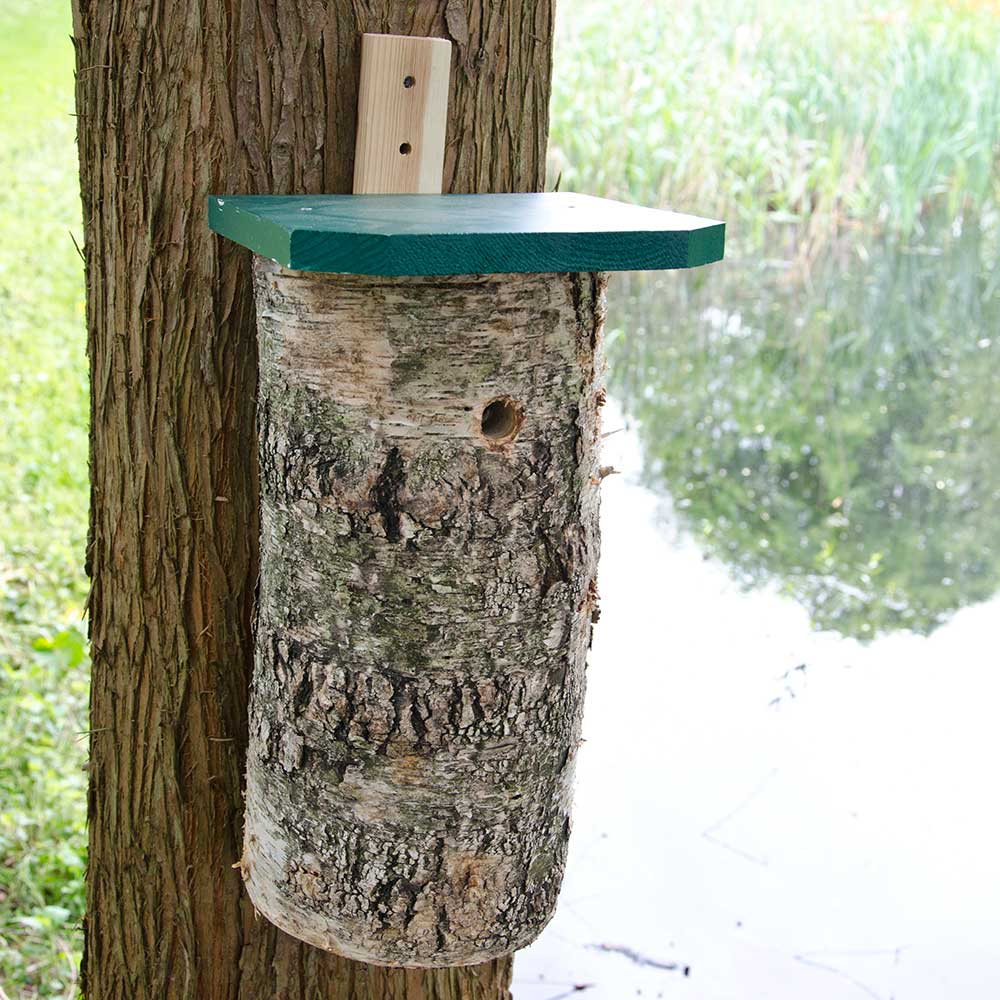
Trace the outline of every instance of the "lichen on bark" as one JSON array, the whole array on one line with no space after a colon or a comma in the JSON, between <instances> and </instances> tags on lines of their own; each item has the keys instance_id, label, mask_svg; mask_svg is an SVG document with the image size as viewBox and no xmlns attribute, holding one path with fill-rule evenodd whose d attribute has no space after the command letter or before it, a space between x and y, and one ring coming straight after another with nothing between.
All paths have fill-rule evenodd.
<instances>
[{"instance_id":1,"label":"lichen on bark","mask_svg":"<svg viewBox=\"0 0 1000 1000\"><path fill-rule=\"evenodd\" d=\"M248 760L244 877L255 905L281 928L310 943L365 962L404 966L448 966L485 961L524 946L536 937L553 912L565 862L573 769L580 734L586 657L596 596L603 278L595 275L507 275L390 279L291 272L258 258L255 273L260 356L259 423L262 502L261 565ZM516 434L495 438L483 432L483 412L498 398L517 410Z\"/></svg>"}]
</instances>

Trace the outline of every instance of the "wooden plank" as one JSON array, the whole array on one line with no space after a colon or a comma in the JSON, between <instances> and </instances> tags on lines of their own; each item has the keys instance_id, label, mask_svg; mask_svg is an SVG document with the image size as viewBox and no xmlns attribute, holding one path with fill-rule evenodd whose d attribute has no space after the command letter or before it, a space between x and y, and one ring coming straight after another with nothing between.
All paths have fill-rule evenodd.
<instances>
[{"instance_id":1,"label":"wooden plank","mask_svg":"<svg viewBox=\"0 0 1000 1000\"><path fill-rule=\"evenodd\" d=\"M542 194L437 195L212 196L209 200L209 223L215 231L284 266L298 270L379 275L433 275L491 273L568 272L690 268L723 259L725 223L578 194L546 193Z\"/></svg>"},{"instance_id":2,"label":"wooden plank","mask_svg":"<svg viewBox=\"0 0 1000 1000\"><path fill-rule=\"evenodd\" d=\"M358 104L358 125L355 154L354 192L358 194L441 193L450 74L451 44L447 39L373 34L364 34L362 40L362 60Z\"/></svg>"}]
</instances>

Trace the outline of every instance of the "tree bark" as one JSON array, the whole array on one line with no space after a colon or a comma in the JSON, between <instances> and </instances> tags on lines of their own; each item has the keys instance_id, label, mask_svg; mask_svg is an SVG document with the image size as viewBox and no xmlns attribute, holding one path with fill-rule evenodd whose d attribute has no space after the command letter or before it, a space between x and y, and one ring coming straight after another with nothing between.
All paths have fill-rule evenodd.
<instances>
[{"instance_id":1,"label":"tree bark","mask_svg":"<svg viewBox=\"0 0 1000 1000\"><path fill-rule=\"evenodd\" d=\"M257 571L258 510L255 453L256 355L249 255L208 232L207 194L350 192L360 32L442 35L455 42L445 191L538 191L543 185L553 17L553 0L369 2L338 0L197 0L189 4L73 0L81 179L86 236L88 349L91 369L91 531L87 554L93 670L89 809L90 849L84 971L87 1000L337 998L364 1000L491 1000L507 995L510 961L431 972L395 972L347 961L301 944L255 916L234 865L240 857L252 608Z\"/></svg>"},{"instance_id":2,"label":"tree bark","mask_svg":"<svg viewBox=\"0 0 1000 1000\"><path fill-rule=\"evenodd\" d=\"M580 737L586 662L597 591L602 300L600 275L534 274L389 279L294 272L258 257L256 271L260 369L261 572L250 730L244 877L259 910L296 937L357 959L391 966L448 966L494 959L532 942L552 915L564 871L575 758Z\"/></svg>"}]
</instances>

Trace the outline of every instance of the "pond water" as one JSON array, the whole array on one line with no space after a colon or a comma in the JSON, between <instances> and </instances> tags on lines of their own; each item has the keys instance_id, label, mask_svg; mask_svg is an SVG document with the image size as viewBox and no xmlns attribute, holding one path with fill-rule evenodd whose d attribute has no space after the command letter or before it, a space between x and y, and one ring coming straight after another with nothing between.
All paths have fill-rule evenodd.
<instances>
[{"instance_id":1,"label":"pond water","mask_svg":"<svg viewBox=\"0 0 1000 1000\"><path fill-rule=\"evenodd\" d=\"M1000 676L996 625L1000 611L1000 284L974 226L906 247L876 242L819 256L775 251L774 260L737 260L698 272L613 280L608 323L612 394L604 461L622 472L605 480L603 500L602 615L593 646L569 867L557 914L538 942L516 958L513 995L520 1000L680 996L705 1000L943 1000L992 1000L1000 995Z\"/></svg>"}]
</instances>

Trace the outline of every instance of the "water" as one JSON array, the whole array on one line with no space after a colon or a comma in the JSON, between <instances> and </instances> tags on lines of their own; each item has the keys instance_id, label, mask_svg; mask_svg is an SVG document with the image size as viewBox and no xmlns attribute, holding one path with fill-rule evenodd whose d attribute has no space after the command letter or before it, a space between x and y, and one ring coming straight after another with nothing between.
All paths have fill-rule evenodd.
<instances>
[{"instance_id":1,"label":"water","mask_svg":"<svg viewBox=\"0 0 1000 1000\"><path fill-rule=\"evenodd\" d=\"M807 608L817 626L862 639L903 629L929 634L959 608L985 600L1000 587L1000 410L1000 270L985 269L984 257L993 250L971 222L960 231L908 247L875 242L817 260L736 261L681 282L668 275L626 284L612 345L613 382L629 414L639 421L648 486L671 497L683 527L700 537L705 551L729 565L738 578L753 586L770 579Z\"/></svg>"},{"instance_id":2,"label":"water","mask_svg":"<svg viewBox=\"0 0 1000 1000\"><path fill-rule=\"evenodd\" d=\"M996 635L1000 598L1000 472L997 468L1000 328L997 278L982 234L968 226L906 249L878 243L809 260L784 252L782 262L739 260L699 274L650 276L612 284L612 399L605 459L622 471L604 481L601 618L593 647L570 863L557 915L537 943L516 960L514 994L517 999L679 997L701 1000L943 1000L991 1000L1000 995L1000 806L998 786L1000 679Z\"/></svg>"}]
</instances>

